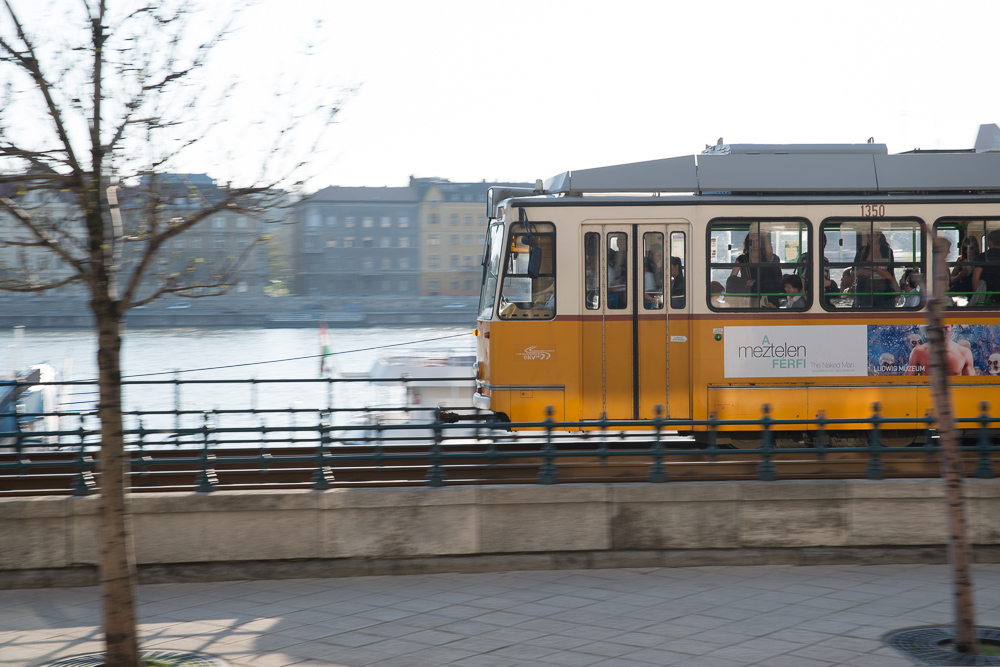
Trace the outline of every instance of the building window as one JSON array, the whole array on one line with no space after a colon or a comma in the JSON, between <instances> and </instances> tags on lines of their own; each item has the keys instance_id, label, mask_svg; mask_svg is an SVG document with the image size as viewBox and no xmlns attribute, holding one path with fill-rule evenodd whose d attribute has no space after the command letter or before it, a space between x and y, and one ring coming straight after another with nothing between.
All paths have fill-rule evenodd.
<instances>
[{"instance_id":1,"label":"building window","mask_svg":"<svg viewBox=\"0 0 1000 667\"><path fill-rule=\"evenodd\" d=\"M450 214L449 223L452 226L457 226L458 224L459 218L458 214Z\"/></svg>"},{"instance_id":2,"label":"building window","mask_svg":"<svg viewBox=\"0 0 1000 667\"><path fill-rule=\"evenodd\" d=\"M367 237L363 239L363 247L367 248L371 248L374 247L374 239L371 237Z\"/></svg>"},{"instance_id":3,"label":"building window","mask_svg":"<svg viewBox=\"0 0 1000 667\"><path fill-rule=\"evenodd\" d=\"M185 240L179 237L174 239L173 243L173 247L176 248L184 248L185 246Z\"/></svg>"},{"instance_id":4,"label":"building window","mask_svg":"<svg viewBox=\"0 0 1000 667\"><path fill-rule=\"evenodd\" d=\"M365 217L362 222L362 226L366 228L370 228L373 227L374 223L373 218L369 217Z\"/></svg>"},{"instance_id":5,"label":"building window","mask_svg":"<svg viewBox=\"0 0 1000 667\"><path fill-rule=\"evenodd\" d=\"M459 245L459 240L460 238L458 234L454 234L450 235L450 245L455 246Z\"/></svg>"},{"instance_id":6,"label":"building window","mask_svg":"<svg viewBox=\"0 0 1000 667\"><path fill-rule=\"evenodd\" d=\"M354 238L352 237L347 237L344 239L343 246L345 248L350 248L354 247Z\"/></svg>"},{"instance_id":7,"label":"building window","mask_svg":"<svg viewBox=\"0 0 1000 667\"><path fill-rule=\"evenodd\" d=\"M466 246L471 246L472 244L472 236L470 235L465 235L463 238L463 245Z\"/></svg>"},{"instance_id":8,"label":"building window","mask_svg":"<svg viewBox=\"0 0 1000 667\"><path fill-rule=\"evenodd\" d=\"M428 256L428 267L434 269L439 268L440 264L440 255L433 254Z\"/></svg>"},{"instance_id":9,"label":"building window","mask_svg":"<svg viewBox=\"0 0 1000 667\"><path fill-rule=\"evenodd\" d=\"M391 281L387 280L383 280L382 282L381 280L381 291L384 292L389 292L391 289Z\"/></svg>"},{"instance_id":10,"label":"building window","mask_svg":"<svg viewBox=\"0 0 1000 667\"><path fill-rule=\"evenodd\" d=\"M345 218L345 226L351 228L355 226L355 218L352 216L348 216L346 217Z\"/></svg>"},{"instance_id":11,"label":"building window","mask_svg":"<svg viewBox=\"0 0 1000 667\"><path fill-rule=\"evenodd\" d=\"M460 286L460 282L459 279L451 279L450 282L450 289L454 291L458 290Z\"/></svg>"},{"instance_id":12,"label":"building window","mask_svg":"<svg viewBox=\"0 0 1000 667\"><path fill-rule=\"evenodd\" d=\"M464 225L467 226L471 226L472 224L472 215L470 214L465 214L464 219Z\"/></svg>"},{"instance_id":13,"label":"building window","mask_svg":"<svg viewBox=\"0 0 1000 667\"><path fill-rule=\"evenodd\" d=\"M441 287L441 283L440 279L432 279L428 281L428 288L431 290L439 290Z\"/></svg>"},{"instance_id":14,"label":"building window","mask_svg":"<svg viewBox=\"0 0 1000 667\"><path fill-rule=\"evenodd\" d=\"M381 227L386 228L391 227L391 218L387 216L383 216L385 217L381 217L381 222L380 220Z\"/></svg>"},{"instance_id":15,"label":"building window","mask_svg":"<svg viewBox=\"0 0 1000 667\"><path fill-rule=\"evenodd\" d=\"M242 250L246 249L249 244L249 240L245 238L238 238L237 241L237 249Z\"/></svg>"},{"instance_id":16,"label":"building window","mask_svg":"<svg viewBox=\"0 0 1000 667\"><path fill-rule=\"evenodd\" d=\"M336 237L329 237L326 242L326 247L330 248L334 248L337 247L337 241Z\"/></svg>"},{"instance_id":17,"label":"building window","mask_svg":"<svg viewBox=\"0 0 1000 667\"><path fill-rule=\"evenodd\" d=\"M212 229L225 229L227 226L225 217L217 216L212 219Z\"/></svg>"},{"instance_id":18,"label":"building window","mask_svg":"<svg viewBox=\"0 0 1000 667\"><path fill-rule=\"evenodd\" d=\"M410 269L409 268L409 264L408 259L404 257L405 258L400 258L398 261L398 265L399 269L404 270Z\"/></svg>"},{"instance_id":19,"label":"building window","mask_svg":"<svg viewBox=\"0 0 1000 667\"><path fill-rule=\"evenodd\" d=\"M398 226L402 228L404 227L408 227L409 225L409 219L407 216L403 216L399 218Z\"/></svg>"},{"instance_id":20,"label":"building window","mask_svg":"<svg viewBox=\"0 0 1000 667\"><path fill-rule=\"evenodd\" d=\"M389 237L381 237L379 245L382 248L387 248L391 247L391 243L392 239Z\"/></svg>"},{"instance_id":21,"label":"building window","mask_svg":"<svg viewBox=\"0 0 1000 667\"><path fill-rule=\"evenodd\" d=\"M333 215L329 215L331 216L327 216L326 221L327 221L327 225L331 227L336 227L337 225L337 216Z\"/></svg>"},{"instance_id":22,"label":"building window","mask_svg":"<svg viewBox=\"0 0 1000 667\"><path fill-rule=\"evenodd\" d=\"M429 236L427 240L427 246L436 246L440 245L440 239L439 235L434 234Z\"/></svg>"},{"instance_id":23,"label":"building window","mask_svg":"<svg viewBox=\"0 0 1000 667\"><path fill-rule=\"evenodd\" d=\"M374 268L373 261L368 259L362 261L362 270L370 272Z\"/></svg>"},{"instance_id":24,"label":"building window","mask_svg":"<svg viewBox=\"0 0 1000 667\"><path fill-rule=\"evenodd\" d=\"M449 257L449 266L452 268L458 268L459 256L456 254L451 254Z\"/></svg>"},{"instance_id":25,"label":"building window","mask_svg":"<svg viewBox=\"0 0 1000 667\"><path fill-rule=\"evenodd\" d=\"M466 291L470 291L474 289L475 287L475 281L472 279L466 279L464 284L464 288Z\"/></svg>"},{"instance_id":26,"label":"building window","mask_svg":"<svg viewBox=\"0 0 1000 667\"><path fill-rule=\"evenodd\" d=\"M191 239L191 246L189 246L193 249L200 249L201 247L201 241L200 237L195 237Z\"/></svg>"},{"instance_id":27,"label":"building window","mask_svg":"<svg viewBox=\"0 0 1000 667\"><path fill-rule=\"evenodd\" d=\"M437 214L430 214L429 224L434 225L435 225L439 224L440 220L439 215Z\"/></svg>"},{"instance_id":28,"label":"building window","mask_svg":"<svg viewBox=\"0 0 1000 667\"><path fill-rule=\"evenodd\" d=\"M409 247L409 237L400 237L398 241L398 247L402 248L406 248Z\"/></svg>"},{"instance_id":29,"label":"building window","mask_svg":"<svg viewBox=\"0 0 1000 667\"><path fill-rule=\"evenodd\" d=\"M248 224L247 217L242 215L237 217L236 224L237 228L247 228Z\"/></svg>"},{"instance_id":30,"label":"building window","mask_svg":"<svg viewBox=\"0 0 1000 667\"><path fill-rule=\"evenodd\" d=\"M311 213L307 218L307 227L317 227L321 226L321 216L317 213Z\"/></svg>"},{"instance_id":31,"label":"building window","mask_svg":"<svg viewBox=\"0 0 1000 667\"><path fill-rule=\"evenodd\" d=\"M381 261L381 268L384 270L391 270L392 266L392 262L390 258L383 258Z\"/></svg>"},{"instance_id":32,"label":"building window","mask_svg":"<svg viewBox=\"0 0 1000 667\"><path fill-rule=\"evenodd\" d=\"M226 241L224 237L216 237L214 240L214 249L222 249L226 247Z\"/></svg>"},{"instance_id":33,"label":"building window","mask_svg":"<svg viewBox=\"0 0 1000 667\"><path fill-rule=\"evenodd\" d=\"M474 261L473 256L469 255L467 255L463 257L463 266L468 267L472 267Z\"/></svg>"},{"instance_id":34,"label":"building window","mask_svg":"<svg viewBox=\"0 0 1000 667\"><path fill-rule=\"evenodd\" d=\"M399 291L403 292L407 292L409 289L409 285L408 281L402 279L399 283Z\"/></svg>"}]
</instances>

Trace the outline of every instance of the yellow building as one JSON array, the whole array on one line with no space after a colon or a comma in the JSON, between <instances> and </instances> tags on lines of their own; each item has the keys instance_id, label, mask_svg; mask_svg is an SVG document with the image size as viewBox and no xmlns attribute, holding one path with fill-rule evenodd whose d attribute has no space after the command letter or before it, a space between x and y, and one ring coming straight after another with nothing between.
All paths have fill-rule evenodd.
<instances>
[{"instance_id":1,"label":"yellow building","mask_svg":"<svg viewBox=\"0 0 1000 667\"><path fill-rule=\"evenodd\" d=\"M469 296L478 294L482 275L481 259L486 229L486 197L489 188L500 185L530 186L530 184L511 184L490 182L468 183L453 183L445 179L432 178L420 179L411 178L410 186L418 189L419 205L419 229L420 294L426 296Z\"/></svg>"}]
</instances>

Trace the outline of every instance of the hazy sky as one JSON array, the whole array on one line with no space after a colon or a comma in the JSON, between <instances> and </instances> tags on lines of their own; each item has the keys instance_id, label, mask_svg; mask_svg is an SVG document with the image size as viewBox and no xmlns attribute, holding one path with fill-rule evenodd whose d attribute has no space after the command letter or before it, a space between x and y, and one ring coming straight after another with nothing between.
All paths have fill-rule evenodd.
<instances>
[{"instance_id":1,"label":"hazy sky","mask_svg":"<svg viewBox=\"0 0 1000 667\"><path fill-rule=\"evenodd\" d=\"M894 152L916 148L971 148L980 123L1000 122L1000 90L994 29L1000 22L1000 1L840 0L833 2L724 1L456 0L260 0L240 21L242 28L219 53L225 64L253 77L256 98L243 103L263 106L273 81L295 78L309 86L360 86L340 115L327 146L315 156L319 171L312 185L405 185L409 175L446 177L455 180L535 180L568 170L695 153L721 137L729 143L863 143L871 136ZM317 33L322 39L302 70L294 56ZM196 163L188 163L187 171L206 171Z\"/></svg>"}]
</instances>

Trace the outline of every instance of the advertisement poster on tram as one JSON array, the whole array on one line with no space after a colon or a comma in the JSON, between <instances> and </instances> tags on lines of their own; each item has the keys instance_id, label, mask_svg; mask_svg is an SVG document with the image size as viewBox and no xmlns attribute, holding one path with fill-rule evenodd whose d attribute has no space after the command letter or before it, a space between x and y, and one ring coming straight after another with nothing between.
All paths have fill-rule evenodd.
<instances>
[{"instance_id":1,"label":"advertisement poster on tram","mask_svg":"<svg viewBox=\"0 0 1000 667\"><path fill-rule=\"evenodd\" d=\"M748 326L724 327L724 373L726 378L759 378L848 377L926 375L930 364L926 332L924 326L908 325L841 325L814 327L784 326ZM991 375L1000 377L1000 327L992 325L946 325L946 364L951 375Z\"/></svg>"},{"instance_id":2,"label":"advertisement poster on tram","mask_svg":"<svg viewBox=\"0 0 1000 667\"><path fill-rule=\"evenodd\" d=\"M910 324L906 325L868 325L868 376L899 375L929 375L930 359L925 326ZM1000 376L1000 327L992 325L950 325L945 325L945 364L950 375L985 375Z\"/></svg>"}]
</instances>

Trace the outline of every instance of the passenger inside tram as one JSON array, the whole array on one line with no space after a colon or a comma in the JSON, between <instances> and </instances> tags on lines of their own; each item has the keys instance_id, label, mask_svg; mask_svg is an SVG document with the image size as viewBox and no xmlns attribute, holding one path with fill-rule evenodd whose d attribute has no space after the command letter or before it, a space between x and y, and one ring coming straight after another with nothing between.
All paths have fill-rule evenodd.
<instances>
[{"instance_id":1,"label":"passenger inside tram","mask_svg":"<svg viewBox=\"0 0 1000 667\"><path fill-rule=\"evenodd\" d=\"M663 251L661 246L655 245L650 247L644 259L644 304L647 309L659 309L663 307Z\"/></svg>"},{"instance_id":2,"label":"passenger inside tram","mask_svg":"<svg viewBox=\"0 0 1000 667\"><path fill-rule=\"evenodd\" d=\"M952 267L949 277L949 293L953 296L960 296L969 298L973 292L972 275L975 269L974 263L981 260L980 241L976 236L969 234L961 241L959 257Z\"/></svg>"},{"instance_id":3,"label":"passenger inside tram","mask_svg":"<svg viewBox=\"0 0 1000 667\"><path fill-rule=\"evenodd\" d=\"M717 308L725 308L729 307L725 300L725 288L719 281L712 281L710 285L711 305Z\"/></svg>"},{"instance_id":4,"label":"passenger inside tram","mask_svg":"<svg viewBox=\"0 0 1000 667\"><path fill-rule=\"evenodd\" d=\"M1000 304L1000 228L991 230L987 235L987 249L983 256L983 264L974 269L972 277L973 291L984 291L988 294L984 303L992 305ZM981 285L985 285L984 289Z\"/></svg>"},{"instance_id":5,"label":"passenger inside tram","mask_svg":"<svg viewBox=\"0 0 1000 667\"><path fill-rule=\"evenodd\" d=\"M806 300L804 294L803 281L797 274L790 274L784 275L781 281L783 289L787 295L784 300L782 308L793 309L804 309L806 306Z\"/></svg>"},{"instance_id":6,"label":"passenger inside tram","mask_svg":"<svg viewBox=\"0 0 1000 667\"><path fill-rule=\"evenodd\" d=\"M856 267L854 272L856 301L854 305L862 307L890 308L895 306L899 285L891 267L895 260L893 251L883 232L879 231L874 233L874 242L870 239L857 253L854 260Z\"/></svg>"},{"instance_id":7,"label":"passenger inside tram","mask_svg":"<svg viewBox=\"0 0 1000 667\"><path fill-rule=\"evenodd\" d=\"M684 308L685 286L685 281L682 262L680 258L675 256L670 258L670 270L671 280L670 284L671 306L674 308Z\"/></svg>"},{"instance_id":8,"label":"passenger inside tram","mask_svg":"<svg viewBox=\"0 0 1000 667\"><path fill-rule=\"evenodd\" d=\"M904 271L903 276L899 283L902 293L897 302L897 307L919 307L921 302L921 277L917 270L912 268L909 268Z\"/></svg>"},{"instance_id":9,"label":"passenger inside tram","mask_svg":"<svg viewBox=\"0 0 1000 667\"><path fill-rule=\"evenodd\" d=\"M756 299L760 294L760 305L767 307L775 307L779 305L782 291L781 282L781 267L771 265L781 262L774 253L769 234L751 230L744 239L742 252L734 262L747 266L734 267L727 281L726 288L727 293L748 297L756 305Z\"/></svg>"}]
</instances>

